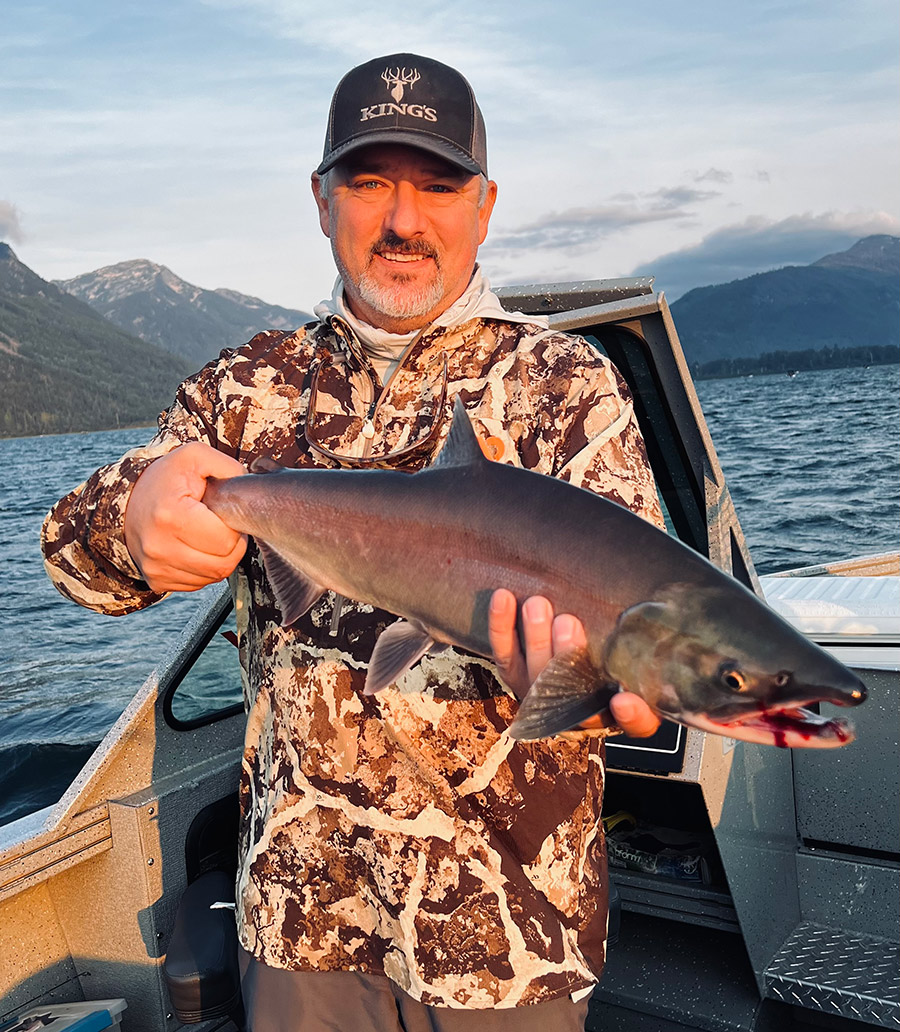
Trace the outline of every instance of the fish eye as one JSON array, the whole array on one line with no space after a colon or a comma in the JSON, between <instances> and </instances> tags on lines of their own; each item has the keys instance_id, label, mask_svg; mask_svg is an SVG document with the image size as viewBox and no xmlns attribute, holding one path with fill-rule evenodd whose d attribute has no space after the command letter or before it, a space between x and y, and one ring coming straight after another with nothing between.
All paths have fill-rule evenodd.
<instances>
[{"instance_id":1,"label":"fish eye","mask_svg":"<svg viewBox=\"0 0 900 1032\"><path fill-rule=\"evenodd\" d=\"M791 674L787 671L780 671L773 679L775 687L784 688L788 686L791 680Z\"/></svg>"},{"instance_id":2,"label":"fish eye","mask_svg":"<svg viewBox=\"0 0 900 1032\"><path fill-rule=\"evenodd\" d=\"M733 664L728 663L724 663L720 666L718 674L720 682L730 690L738 693L746 691L749 688L745 677L741 670Z\"/></svg>"}]
</instances>

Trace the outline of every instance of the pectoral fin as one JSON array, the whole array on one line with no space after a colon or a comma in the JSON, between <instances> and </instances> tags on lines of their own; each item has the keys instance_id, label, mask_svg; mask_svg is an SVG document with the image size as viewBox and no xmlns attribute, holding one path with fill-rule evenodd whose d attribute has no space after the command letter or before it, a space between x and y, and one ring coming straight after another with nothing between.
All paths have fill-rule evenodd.
<instances>
[{"instance_id":1,"label":"pectoral fin","mask_svg":"<svg viewBox=\"0 0 900 1032\"><path fill-rule=\"evenodd\" d=\"M268 579L273 589L277 603L282 614L282 626L289 627L303 616L324 593L325 589L291 564L271 546L257 539L258 545Z\"/></svg>"},{"instance_id":2,"label":"pectoral fin","mask_svg":"<svg viewBox=\"0 0 900 1032\"><path fill-rule=\"evenodd\" d=\"M364 692L368 695L374 694L398 679L429 651L435 646L435 641L424 629L406 621L401 620L387 628L379 637L375 645L368 669Z\"/></svg>"},{"instance_id":3,"label":"pectoral fin","mask_svg":"<svg viewBox=\"0 0 900 1032\"><path fill-rule=\"evenodd\" d=\"M520 705L517 715L509 729L510 735L515 739L527 741L547 737L578 726L581 722L607 708L610 699L619 688L604 679L590 660L587 650L583 648L560 653L554 656L536 680Z\"/></svg>"}]
</instances>

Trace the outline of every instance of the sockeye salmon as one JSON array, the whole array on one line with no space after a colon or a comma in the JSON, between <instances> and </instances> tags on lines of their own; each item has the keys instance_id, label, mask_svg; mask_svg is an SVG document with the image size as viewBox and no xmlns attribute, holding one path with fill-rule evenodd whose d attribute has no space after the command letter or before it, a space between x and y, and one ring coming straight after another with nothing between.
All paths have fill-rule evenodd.
<instances>
[{"instance_id":1,"label":"sockeye salmon","mask_svg":"<svg viewBox=\"0 0 900 1032\"><path fill-rule=\"evenodd\" d=\"M379 635L368 670L365 692L371 694L396 681L425 654L451 644L490 659L488 608L493 590L505 586L521 601L532 595L546 595L557 612L574 614L585 624L587 646L555 657L529 690L509 731L513 737L530 740L566 731L606 708L615 690L635 691L663 718L746 741L792 747L833 747L852 741L853 729L846 721L822 717L803 707L821 701L849 707L865 700L866 688L851 671L788 624L753 593L685 545L618 504L554 478L491 461L483 455L463 404L457 400L448 440L432 465L414 474L387 470L282 469L264 460L265 473L209 482L203 502L231 528L255 537L286 627L302 616L327 589L404 617Z\"/></svg>"}]
</instances>

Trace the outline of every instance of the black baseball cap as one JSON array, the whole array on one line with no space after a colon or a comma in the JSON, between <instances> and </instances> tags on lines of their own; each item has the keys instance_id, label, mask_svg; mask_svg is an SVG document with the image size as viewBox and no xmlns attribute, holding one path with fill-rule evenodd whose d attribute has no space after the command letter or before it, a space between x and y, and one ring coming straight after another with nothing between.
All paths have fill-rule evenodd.
<instances>
[{"instance_id":1,"label":"black baseball cap","mask_svg":"<svg viewBox=\"0 0 900 1032\"><path fill-rule=\"evenodd\" d=\"M433 59L412 54L402 53L374 59L349 71L339 83L332 99L322 161L316 170L320 175L356 149L376 143L400 143L428 151L473 174L487 174L486 134L482 115L469 82L456 70Z\"/></svg>"}]
</instances>

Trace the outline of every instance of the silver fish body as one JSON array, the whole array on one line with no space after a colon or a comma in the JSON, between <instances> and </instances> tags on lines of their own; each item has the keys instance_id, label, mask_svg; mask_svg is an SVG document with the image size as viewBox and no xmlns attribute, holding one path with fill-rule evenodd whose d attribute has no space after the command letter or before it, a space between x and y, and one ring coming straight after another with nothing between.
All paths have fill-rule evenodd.
<instances>
[{"instance_id":1,"label":"silver fish body","mask_svg":"<svg viewBox=\"0 0 900 1032\"><path fill-rule=\"evenodd\" d=\"M448 441L433 465L415 474L381 470L287 470L209 482L204 501L227 525L256 538L286 626L298 619L327 588L405 618L380 635L368 670L366 691L377 691L396 680L426 652L450 644L489 658L488 607L494 589L506 587L521 601L533 594L547 596L556 611L578 615L586 630L587 648L555 657L529 691L509 732L516 738L532 739L564 731L607 707L612 692L622 689L638 692L661 716L744 740L791 746L835 746L853 739L847 722L822 718L800 707L819 701L854 706L865 699L865 688L853 673L790 626L747 589L686 546L616 503L555 479L485 459L464 409L458 401Z\"/></svg>"}]
</instances>

